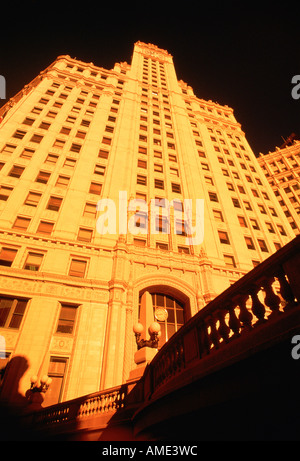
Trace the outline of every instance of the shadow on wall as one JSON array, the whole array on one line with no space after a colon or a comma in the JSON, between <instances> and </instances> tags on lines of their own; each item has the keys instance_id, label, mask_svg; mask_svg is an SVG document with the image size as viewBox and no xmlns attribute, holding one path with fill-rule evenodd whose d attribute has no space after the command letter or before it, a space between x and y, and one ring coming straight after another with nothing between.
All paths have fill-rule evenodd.
<instances>
[{"instance_id":1,"label":"shadow on wall","mask_svg":"<svg viewBox=\"0 0 300 461\"><path fill-rule=\"evenodd\" d=\"M29 368L29 364L27 358L23 356L14 356L7 364L4 370L2 370L3 378L2 385L0 389L0 441L16 441L29 440L35 435L30 433L21 423L20 415L32 408L32 394L30 390L27 391L25 396L19 392L19 383L23 376ZM40 407L43 400L42 396L38 395L36 400L34 402L36 410Z\"/></svg>"}]
</instances>

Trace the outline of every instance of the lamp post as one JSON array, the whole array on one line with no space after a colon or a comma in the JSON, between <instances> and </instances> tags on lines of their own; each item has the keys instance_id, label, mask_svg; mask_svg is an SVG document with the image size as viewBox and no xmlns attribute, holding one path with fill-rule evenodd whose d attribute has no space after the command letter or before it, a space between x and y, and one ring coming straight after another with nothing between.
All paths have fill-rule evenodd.
<instances>
[{"instance_id":1,"label":"lamp post","mask_svg":"<svg viewBox=\"0 0 300 461\"><path fill-rule=\"evenodd\" d=\"M29 389L26 391L26 395L27 401L29 405L26 411L36 411L41 409L45 397L45 393L46 393L52 381L53 380L46 375L44 375L39 379L37 375L33 375L30 379L31 384Z\"/></svg>"},{"instance_id":2,"label":"lamp post","mask_svg":"<svg viewBox=\"0 0 300 461\"><path fill-rule=\"evenodd\" d=\"M133 325L133 331L135 335L137 347L138 350L135 352L134 359L136 366L130 373L129 377L129 381L133 381L142 376L147 365L153 358L156 355L158 346L158 341L161 334L161 329L159 323L154 321L152 298L150 293L146 291L142 296L141 300L140 317L140 321ZM147 337L147 325L150 338Z\"/></svg>"},{"instance_id":3,"label":"lamp post","mask_svg":"<svg viewBox=\"0 0 300 461\"><path fill-rule=\"evenodd\" d=\"M148 347L157 349L158 345L158 341L161 334L160 327L159 323L155 322L152 322L149 327L148 330L150 337L150 339L145 339L141 338L142 332L144 331L144 327L141 323L137 323L133 326L133 330L135 334L138 350L144 347Z\"/></svg>"},{"instance_id":4,"label":"lamp post","mask_svg":"<svg viewBox=\"0 0 300 461\"><path fill-rule=\"evenodd\" d=\"M40 381L36 375L33 375L30 380L31 382L30 392L35 392L46 393L52 381L53 380L46 375L43 375L40 379Z\"/></svg>"}]
</instances>

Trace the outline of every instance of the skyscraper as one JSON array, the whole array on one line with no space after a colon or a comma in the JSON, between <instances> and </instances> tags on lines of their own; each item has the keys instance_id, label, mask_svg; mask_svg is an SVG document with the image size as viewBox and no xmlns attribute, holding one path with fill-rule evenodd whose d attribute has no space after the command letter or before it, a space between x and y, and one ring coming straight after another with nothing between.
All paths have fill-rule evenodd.
<instances>
[{"instance_id":1,"label":"skyscraper","mask_svg":"<svg viewBox=\"0 0 300 461\"><path fill-rule=\"evenodd\" d=\"M134 364L135 340L132 329L139 317L139 299L145 291L151 292L155 315L162 328L161 345L186 321L218 294L295 236L231 108L198 98L190 86L177 78L171 54L155 45L136 42L131 63L116 63L112 71L66 56L60 56L1 109L0 140L0 249L1 276L0 333L5 339L7 361L22 356L27 363L19 380L14 379L11 366L4 374L1 398L12 400L17 386L23 395L30 385L30 376L48 374L53 380L44 404L66 400L125 382Z\"/></svg>"},{"instance_id":2,"label":"skyscraper","mask_svg":"<svg viewBox=\"0 0 300 461\"><path fill-rule=\"evenodd\" d=\"M300 186L299 182L300 170L300 140L295 140L289 145L285 145L281 148L277 148L274 152L269 152L268 154L262 155L257 159L267 178L282 209L289 222L290 226L297 236L300 232Z\"/></svg>"}]
</instances>

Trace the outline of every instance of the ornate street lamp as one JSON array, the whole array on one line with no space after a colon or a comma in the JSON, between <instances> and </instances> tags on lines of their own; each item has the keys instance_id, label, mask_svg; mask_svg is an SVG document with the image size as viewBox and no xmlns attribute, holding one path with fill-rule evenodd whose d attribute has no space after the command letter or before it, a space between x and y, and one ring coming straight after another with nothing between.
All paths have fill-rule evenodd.
<instances>
[{"instance_id":1,"label":"ornate street lamp","mask_svg":"<svg viewBox=\"0 0 300 461\"><path fill-rule=\"evenodd\" d=\"M46 375L43 375L40 379L40 381L36 375L35 375L31 377L30 382L31 380L31 385L30 390L31 392L35 392L46 393L52 381L53 380Z\"/></svg>"},{"instance_id":2,"label":"ornate street lamp","mask_svg":"<svg viewBox=\"0 0 300 461\"><path fill-rule=\"evenodd\" d=\"M141 377L147 365L153 359L157 352L159 338L161 334L159 323L154 321L152 297L150 293L146 291L141 298L140 317L140 321L133 325L133 331L135 335L137 347L138 350L135 352L134 359L136 367L130 371L129 380L135 381L136 379ZM147 337L147 325L148 327L148 331L150 338Z\"/></svg>"},{"instance_id":3,"label":"ornate street lamp","mask_svg":"<svg viewBox=\"0 0 300 461\"><path fill-rule=\"evenodd\" d=\"M141 338L141 336L144 330L144 327L142 323L137 323L133 326L133 330L135 334L137 347L138 347L138 350L144 347L156 348L157 350L158 345L158 341L161 334L160 327L159 323L158 323L154 321L150 325L148 329L149 334L151 339L147 339Z\"/></svg>"}]
</instances>

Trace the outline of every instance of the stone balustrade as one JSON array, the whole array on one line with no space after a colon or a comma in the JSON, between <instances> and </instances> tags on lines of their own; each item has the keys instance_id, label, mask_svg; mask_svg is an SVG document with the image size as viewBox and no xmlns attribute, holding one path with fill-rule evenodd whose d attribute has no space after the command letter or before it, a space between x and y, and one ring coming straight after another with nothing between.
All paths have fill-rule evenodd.
<instances>
[{"instance_id":1,"label":"stone balustrade","mask_svg":"<svg viewBox=\"0 0 300 461\"><path fill-rule=\"evenodd\" d=\"M299 286L300 274L300 236L290 243L231 286L201 310L174 335L165 344L154 358L146 370L144 376L145 399L152 398L153 394L159 394L159 388L164 386L175 377L183 376L182 372L196 366L201 369L201 361L217 351L224 351L226 346L240 339L240 341L235 343L237 348L244 337L251 341L252 332L264 331L266 341L268 341L268 333L265 326L271 326L281 319L300 303L300 290ZM226 353L222 357L228 357Z\"/></svg>"},{"instance_id":2,"label":"stone balustrade","mask_svg":"<svg viewBox=\"0 0 300 461\"><path fill-rule=\"evenodd\" d=\"M50 429L57 434L70 433L73 429L73 435L83 430L87 434L90 426L103 427L108 426L111 416L122 414L122 423L131 427L146 427L148 423L148 416L143 417L144 412L158 399L206 376L211 372L228 366L250 356L254 351L258 351L286 338L300 331L300 235L294 240L262 263L231 286L202 309L175 333L146 367L144 374L136 383L125 384L46 408L31 415L33 427L46 432Z\"/></svg>"},{"instance_id":3,"label":"stone balustrade","mask_svg":"<svg viewBox=\"0 0 300 461\"><path fill-rule=\"evenodd\" d=\"M59 424L73 422L77 424L83 419L109 413L113 413L124 407L127 394L127 385L122 385L111 389L94 393L89 395L68 401L48 407L36 413L33 420L35 426L38 427L53 426Z\"/></svg>"}]
</instances>

